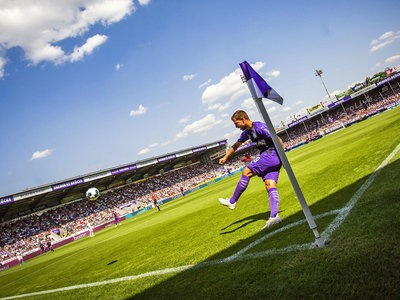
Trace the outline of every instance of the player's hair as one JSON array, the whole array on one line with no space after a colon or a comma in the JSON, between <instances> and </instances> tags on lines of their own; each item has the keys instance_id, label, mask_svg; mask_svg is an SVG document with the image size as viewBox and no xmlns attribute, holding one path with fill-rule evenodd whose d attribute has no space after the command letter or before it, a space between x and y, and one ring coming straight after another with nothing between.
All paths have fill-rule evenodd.
<instances>
[{"instance_id":1,"label":"player's hair","mask_svg":"<svg viewBox=\"0 0 400 300\"><path fill-rule=\"evenodd\" d=\"M231 120L235 119L237 120L242 119L249 120L249 117L245 111L242 110L238 110L232 115Z\"/></svg>"}]
</instances>

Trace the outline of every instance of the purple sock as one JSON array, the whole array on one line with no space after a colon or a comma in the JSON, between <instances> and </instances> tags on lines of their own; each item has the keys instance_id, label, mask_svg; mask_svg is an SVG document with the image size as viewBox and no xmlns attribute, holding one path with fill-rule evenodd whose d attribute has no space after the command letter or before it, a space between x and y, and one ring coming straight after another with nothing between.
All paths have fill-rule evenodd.
<instances>
[{"instance_id":1,"label":"purple sock","mask_svg":"<svg viewBox=\"0 0 400 300\"><path fill-rule=\"evenodd\" d=\"M279 197L279 196L278 192L276 188L270 188L268 191L269 200L270 208L270 217L275 217L278 213Z\"/></svg>"},{"instance_id":2,"label":"purple sock","mask_svg":"<svg viewBox=\"0 0 400 300\"><path fill-rule=\"evenodd\" d=\"M233 195L230 199L230 203L232 204L238 201L239 198L243 192L244 192L248 185L250 178L242 174L241 178L237 184Z\"/></svg>"}]
</instances>

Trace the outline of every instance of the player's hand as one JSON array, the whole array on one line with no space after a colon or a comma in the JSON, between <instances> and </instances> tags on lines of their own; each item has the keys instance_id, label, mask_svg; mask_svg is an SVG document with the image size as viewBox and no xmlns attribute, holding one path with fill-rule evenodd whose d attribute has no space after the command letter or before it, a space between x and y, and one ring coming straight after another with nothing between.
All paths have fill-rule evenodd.
<instances>
[{"instance_id":1,"label":"player's hand","mask_svg":"<svg viewBox=\"0 0 400 300\"><path fill-rule=\"evenodd\" d=\"M225 163L226 162L226 158L224 156L223 158L219 159L219 164L221 164L221 165Z\"/></svg>"}]
</instances>

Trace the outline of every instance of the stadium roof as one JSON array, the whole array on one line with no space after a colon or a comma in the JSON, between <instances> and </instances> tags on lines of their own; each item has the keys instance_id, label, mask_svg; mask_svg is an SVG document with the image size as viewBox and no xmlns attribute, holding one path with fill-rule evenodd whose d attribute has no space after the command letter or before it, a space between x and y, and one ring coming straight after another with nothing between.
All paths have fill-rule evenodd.
<instances>
[{"instance_id":1,"label":"stadium roof","mask_svg":"<svg viewBox=\"0 0 400 300\"><path fill-rule=\"evenodd\" d=\"M222 140L199 146L160 156L99 171L36 187L11 195L0 198L0 220L1 222L23 216L38 211L85 198L85 192L90 187L96 187L101 191L107 190L121 186L183 166L191 164L200 161L205 162L209 162L225 153L227 144L227 140Z\"/></svg>"}]
</instances>

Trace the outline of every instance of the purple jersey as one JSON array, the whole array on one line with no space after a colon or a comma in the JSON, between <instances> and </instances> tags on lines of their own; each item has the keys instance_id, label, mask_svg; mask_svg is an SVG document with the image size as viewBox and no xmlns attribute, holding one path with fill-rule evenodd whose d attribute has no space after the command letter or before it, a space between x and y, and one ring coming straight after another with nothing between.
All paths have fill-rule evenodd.
<instances>
[{"instance_id":1,"label":"purple jersey","mask_svg":"<svg viewBox=\"0 0 400 300\"><path fill-rule=\"evenodd\" d=\"M257 122L253 122L253 127L249 130L244 130L241 134L238 140L238 142L242 142L242 143L250 139L256 146L258 150L262 153L268 149L274 149L274 147L272 139L267 127L264 123L256 121Z\"/></svg>"},{"instance_id":2,"label":"purple jersey","mask_svg":"<svg viewBox=\"0 0 400 300\"><path fill-rule=\"evenodd\" d=\"M249 130L244 130L239 137L238 142L244 142L249 139L255 144L257 148L260 152L260 156L255 159L246 166L255 174L264 180L271 179L278 182L279 172L281 167L281 163L279 158L276 152L272 139L272 138L265 123L259 122L253 122L253 127Z\"/></svg>"}]
</instances>

